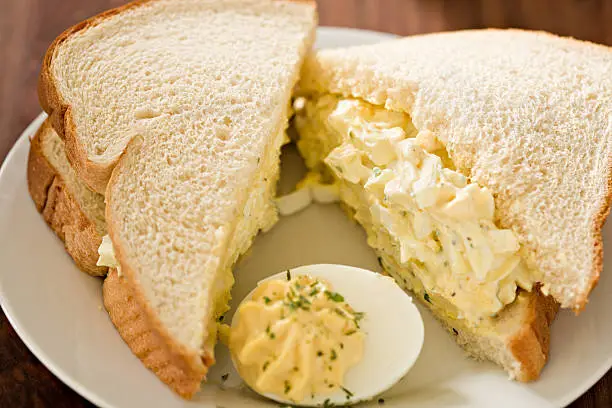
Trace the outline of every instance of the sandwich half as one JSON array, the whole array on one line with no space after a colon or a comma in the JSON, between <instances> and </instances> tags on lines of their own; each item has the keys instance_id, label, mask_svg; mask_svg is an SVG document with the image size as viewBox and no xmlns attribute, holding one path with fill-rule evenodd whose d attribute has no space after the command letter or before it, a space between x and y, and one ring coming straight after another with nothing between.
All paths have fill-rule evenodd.
<instances>
[{"instance_id":1,"label":"sandwich half","mask_svg":"<svg viewBox=\"0 0 612 408\"><path fill-rule=\"evenodd\" d=\"M232 279L231 268L240 254L246 251L257 232L269 228L277 219L273 198L279 167L280 146L285 142L292 95L304 56L313 43L316 20L315 4L307 1L257 0L153 0L139 1L97 16L66 31L53 43L46 56L40 82L40 98L60 136L65 140L67 155L77 174L96 191L105 193L109 245L102 245L103 258L112 268L103 286L104 304L121 336L145 365L182 397L188 398L198 391L214 358L217 320L227 309Z\"/></svg>"},{"instance_id":2,"label":"sandwich half","mask_svg":"<svg viewBox=\"0 0 612 408\"><path fill-rule=\"evenodd\" d=\"M97 265L99 247L103 236L107 233L104 215L105 207L103 196L90 190L86 184L76 176L66 157L64 143L47 120L42 125L31 141L27 167L28 189L36 207L47 223L64 243L67 252L82 271L94 276L106 275L107 267Z\"/></svg>"},{"instance_id":3,"label":"sandwich half","mask_svg":"<svg viewBox=\"0 0 612 408\"><path fill-rule=\"evenodd\" d=\"M511 30L479 30L410 37L374 45L319 51L307 60L302 74L295 123L300 136L298 145L308 167L339 186L342 200L350 214L366 228L369 244L378 252L383 269L425 304L472 356L497 362L514 378L523 381L537 379L548 355L550 326L559 305L581 311L602 269L601 229L609 211L610 199L612 137L612 52L606 47L540 33Z\"/></svg>"}]
</instances>

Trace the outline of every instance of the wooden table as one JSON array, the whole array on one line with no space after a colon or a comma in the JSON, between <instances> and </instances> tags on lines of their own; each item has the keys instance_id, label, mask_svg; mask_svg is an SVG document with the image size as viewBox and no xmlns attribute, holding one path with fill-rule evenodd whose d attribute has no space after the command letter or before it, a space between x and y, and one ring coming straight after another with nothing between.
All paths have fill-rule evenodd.
<instances>
[{"instance_id":1,"label":"wooden table","mask_svg":"<svg viewBox=\"0 0 612 408\"><path fill-rule=\"evenodd\" d=\"M424 32L481 27L514 27L540 29L606 44L612 45L612 0L350 0L318 0L321 24L372 29L406 35ZM4 158L20 133L40 111L36 91L37 78L42 56L50 43L63 29L102 10L124 4L124 0L1 0L0 15L0 162ZM0 311L0 407L87 407L92 406L53 376L26 348ZM612 372L609 372L602 380L570 407L576 408L612 408Z\"/></svg>"}]
</instances>

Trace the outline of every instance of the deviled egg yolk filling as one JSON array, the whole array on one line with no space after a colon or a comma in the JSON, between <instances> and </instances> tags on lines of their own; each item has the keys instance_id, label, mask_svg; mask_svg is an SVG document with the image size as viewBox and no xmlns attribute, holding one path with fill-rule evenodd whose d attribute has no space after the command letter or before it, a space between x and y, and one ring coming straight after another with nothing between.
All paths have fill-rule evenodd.
<instances>
[{"instance_id":1,"label":"deviled egg yolk filling","mask_svg":"<svg viewBox=\"0 0 612 408\"><path fill-rule=\"evenodd\" d=\"M251 299L245 302L238 308L236 319L230 331L229 346L232 356L241 376L250 387L262 394L270 393L295 402L300 402L309 396L330 394L342 387L345 373L362 359L365 335L358 324L364 315L353 310L339 293L334 292L331 286L323 280L305 274L291 278L289 273L287 280L273 280L262 283L256 288Z\"/></svg>"}]
</instances>

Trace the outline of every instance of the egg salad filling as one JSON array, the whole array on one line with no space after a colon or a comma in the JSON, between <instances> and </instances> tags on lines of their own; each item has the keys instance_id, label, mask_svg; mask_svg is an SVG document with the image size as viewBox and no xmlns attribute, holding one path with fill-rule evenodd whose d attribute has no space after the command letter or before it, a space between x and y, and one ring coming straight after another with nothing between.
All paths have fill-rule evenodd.
<instances>
[{"instance_id":1,"label":"egg salad filling","mask_svg":"<svg viewBox=\"0 0 612 408\"><path fill-rule=\"evenodd\" d=\"M217 337L218 326L216 321L229 309L230 291L234 281L232 268L240 256L247 252L258 232L267 232L278 220L277 208L275 202L276 185L280 172L280 152L282 145L290 141L283 126L270 141L262 156L256 159L257 173L254 179L243 210L236 214L234 233L230 241L224 258L212 285L208 307L211 313L207 313L209 320L205 326L207 331L202 350L213 350ZM110 236L105 235L98 249L99 258L96 265L117 269L118 276L122 275L120 264L117 260ZM288 106L288 115L292 115L292 108Z\"/></svg>"},{"instance_id":2,"label":"egg salad filling","mask_svg":"<svg viewBox=\"0 0 612 408\"><path fill-rule=\"evenodd\" d=\"M516 298L517 288L531 290L534 280L519 255L520 246L516 235L512 230L499 228L495 223L495 204L491 191L472 181L455 169L443 143L430 131L416 129L406 113L389 111L360 100L326 95L310 99L300 98L295 105L297 109L295 124L300 136L298 147L310 169L332 175L338 185L341 198L357 221L364 225L368 234L368 243L384 257L391 257L401 268L402 280L419 281L424 301L438 300L453 318L465 319L469 325L476 325L485 318L493 316Z\"/></svg>"},{"instance_id":3,"label":"egg salad filling","mask_svg":"<svg viewBox=\"0 0 612 408\"><path fill-rule=\"evenodd\" d=\"M329 283L305 274L291 278L289 271L286 279L277 279L264 282L257 287L250 300L243 302L239 308L230 332L229 347L236 366L241 376L251 388L262 394L270 393L295 402L303 401L308 396L332 394L342 387L345 372L360 361L363 354L365 335L358 325L364 314L354 311L345 301L342 295L333 291Z\"/></svg>"}]
</instances>

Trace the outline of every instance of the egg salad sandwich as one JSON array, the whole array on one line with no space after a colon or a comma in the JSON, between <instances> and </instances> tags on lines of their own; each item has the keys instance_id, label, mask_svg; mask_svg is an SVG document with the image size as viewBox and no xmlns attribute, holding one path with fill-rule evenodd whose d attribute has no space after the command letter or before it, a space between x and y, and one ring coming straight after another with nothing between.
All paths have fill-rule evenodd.
<instances>
[{"instance_id":1,"label":"egg salad sandwich","mask_svg":"<svg viewBox=\"0 0 612 408\"><path fill-rule=\"evenodd\" d=\"M42 125L31 141L28 159L27 170L28 189L36 207L50 227L64 243L66 250L80 269L93 276L104 276L107 272L107 267L98 265L98 248L107 232L104 214L105 210L104 196L91 190L77 175L67 159L63 141L55 131L47 119Z\"/></svg>"},{"instance_id":2,"label":"egg salad sandwich","mask_svg":"<svg viewBox=\"0 0 612 408\"><path fill-rule=\"evenodd\" d=\"M461 346L476 358L490 360L502 366L512 378L522 381L537 379L548 357L550 327L559 306L582 311L602 269L602 227L610 207L612 132L612 51L607 47L546 34L513 30L479 30L408 37L373 45L319 51L306 60L295 102L299 149L310 169L337 186L348 213L364 227L384 270L432 311Z\"/></svg>"},{"instance_id":3,"label":"egg salad sandwich","mask_svg":"<svg viewBox=\"0 0 612 408\"><path fill-rule=\"evenodd\" d=\"M144 364L177 393L187 399L197 392L213 360L218 318L226 311L232 282L231 268L259 231L269 228L277 219L274 199L281 145L288 139L285 132L291 112L291 97L304 57L313 43L317 16L314 2L284 0L140 0L91 18L61 34L48 50L42 68L39 89L41 102L60 141L46 124L34 141L43 147L32 148L31 160L43 163L48 174L41 185L58 185L61 177L68 186L73 177L89 187L88 194L105 207L105 228L93 229L97 235L107 234L100 247L102 265L111 267L103 285L104 305L123 339ZM31 176L31 192L43 214L49 202ZM72 168L66 169L52 158L62 156L61 146ZM57 209L46 210L52 217L61 218ZM69 190L58 186L56 195Z\"/></svg>"}]
</instances>

